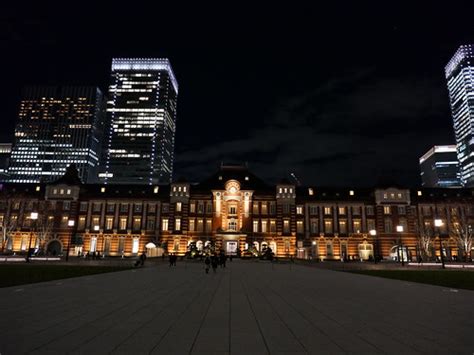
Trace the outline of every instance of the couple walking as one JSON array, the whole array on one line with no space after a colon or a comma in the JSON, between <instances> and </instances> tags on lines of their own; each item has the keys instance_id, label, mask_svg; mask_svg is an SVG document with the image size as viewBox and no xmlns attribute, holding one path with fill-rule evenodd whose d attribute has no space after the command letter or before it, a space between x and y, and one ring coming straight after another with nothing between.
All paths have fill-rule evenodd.
<instances>
[{"instance_id":1,"label":"couple walking","mask_svg":"<svg viewBox=\"0 0 474 355\"><path fill-rule=\"evenodd\" d=\"M215 274L218 264L218 259L217 255L213 255L211 256L207 255L204 261L205 265L205 272L208 273L211 266L212 266L213 271Z\"/></svg>"}]
</instances>

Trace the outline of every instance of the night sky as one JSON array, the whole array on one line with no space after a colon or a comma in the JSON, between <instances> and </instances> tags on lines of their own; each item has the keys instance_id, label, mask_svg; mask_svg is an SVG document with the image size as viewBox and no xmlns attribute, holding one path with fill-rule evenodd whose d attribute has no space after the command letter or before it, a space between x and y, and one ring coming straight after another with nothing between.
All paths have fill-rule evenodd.
<instances>
[{"instance_id":1,"label":"night sky","mask_svg":"<svg viewBox=\"0 0 474 355\"><path fill-rule=\"evenodd\" d=\"M392 182L409 186L420 184L418 158L433 145L455 143L443 68L460 44L474 43L474 1L452 1L439 5L426 1L344 1L311 7L289 2L284 6L269 6L231 2L226 5L181 4L174 6L156 1L151 5L139 2L99 4L87 1L55 3L47 1L4 5L0 12L0 39L2 74L0 93L1 141L11 141L22 87L31 84L75 84L96 85L107 91L112 57L169 57L179 83L175 177L185 176L189 180L198 180L214 172L221 162L248 162L250 170L272 183L294 172L303 184L319 186L370 186Z\"/></svg>"}]
</instances>

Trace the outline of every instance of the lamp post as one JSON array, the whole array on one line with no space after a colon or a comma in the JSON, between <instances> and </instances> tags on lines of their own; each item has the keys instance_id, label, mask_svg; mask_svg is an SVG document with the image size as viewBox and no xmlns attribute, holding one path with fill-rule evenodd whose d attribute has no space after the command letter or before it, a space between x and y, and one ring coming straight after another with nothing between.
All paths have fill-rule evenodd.
<instances>
[{"instance_id":1,"label":"lamp post","mask_svg":"<svg viewBox=\"0 0 474 355\"><path fill-rule=\"evenodd\" d=\"M373 229L369 231L369 233L374 239L374 254L373 256L375 265L377 263L376 246L376 242L377 242L376 238L377 234L375 229Z\"/></svg>"},{"instance_id":2,"label":"lamp post","mask_svg":"<svg viewBox=\"0 0 474 355\"><path fill-rule=\"evenodd\" d=\"M399 249L401 245L402 252L401 253L401 262L403 267L404 265L404 248L403 246L401 233L403 233L404 229L402 225L397 225L396 229L399 234L400 232L400 246L397 248Z\"/></svg>"},{"instance_id":3,"label":"lamp post","mask_svg":"<svg viewBox=\"0 0 474 355\"><path fill-rule=\"evenodd\" d=\"M443 248L441 238L440 229L443 225L444 224L441 219L435 219L434 222L436 229L438 237L439 242L440 254L441 261L442 265L442 269L445 269L445 265L443 253Z\"/></svg>"},{"instance_id":4,"label":"lamp post","mask_svg":"<svg viewBox=\"0 0 474 355\"><path fill-rule=\"evenodd\" d=\"M99 248L97 248L99 240L100 234L101 233L98 233L98 236L96 238L96 242L94 247L94 251L93 251L96 255L97 253L97 249ZM98 225L94 225L93 229L95 232L99 232L99 230L100 230L100 226Z\"/></svg>"},{"instance_id":5,"label":"lamp post","mask_svg":"<svg viewBox=\"0 0 474 355\"><path fill-rule=\"evenodd\" d=\"M70 251L70 247L72 240L72 235L74 231L72 228L69 234L68 244L67 248L66 257L66 261L67 263L68 259ZM68 220L68 227L73 228L75 225L75 221L73 219L69 219L71 220Z\"/></svg>"},{"instance_id":6,"label":"lamp post","mask_svg":"<svg viewBox=\"0 0 474 355\"><path fill-rule=\"evenodd\" d=\"M30 217L30 219L34 222L32 222L33 224L32 231L30 231L30 235L28 248L27 253L26 262L30 262L29 257L30 259L30 253L32 237L34 229L34 227L38 218L38 212L31 212Z\"/></svg>"}]
</instances>

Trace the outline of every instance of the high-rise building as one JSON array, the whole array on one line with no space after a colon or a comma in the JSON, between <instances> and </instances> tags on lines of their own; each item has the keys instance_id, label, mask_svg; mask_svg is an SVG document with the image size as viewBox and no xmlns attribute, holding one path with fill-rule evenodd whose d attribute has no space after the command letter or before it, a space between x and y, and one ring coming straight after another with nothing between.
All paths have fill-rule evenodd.
<instances>
[{"instance_id":1,"label":"high-rise building","mask_svg":"<svg viewBox=\"0 0 474 355\"><path fill-rule=\"evenodd\" d=\"M461 187L459 164L457 157L456 145L447 145L443 146L435 146L431 148L419 159L422 183L423 187L435 188L440 187Z\"/></svg>"},{"instance_id":2,"label":"high-rise building","mask_svg":"<svg viewBox=\"0 0 474 355\"><path fill-rule=\"evenodd\" d=\"M9 163L11 152L12 144L10 143L0 143L0 182L8 180L8 176L7 171Z\"/></svg>"},{"instance_id":3,"label":"high-rise building","mask_svg":"<svg viewBox=\"0 0 474 355\"><path fill-rule=\"evenodd\" d=\"M109 89L108 114L108 134L104 169L101 169L100 177L105 183L124 184L148 184L169 183L172 179L176 122L178 84L168 59L136 58L116 58L112 60L111 84Z\"/></svg>"},{"instance_id":4,"label":"high-rise building","mask_svg":"<svg viewBox=\"0 0 474 355\"><path fill-rule=\"evenodd\" d=\"M474 45L462 45L456 52L445 68L445 74L447 79L450 102L452 112L458 159L460 163L461 177L461 181L464 186L474 186Z\"/></svg>"},{"instance_id":5,"label":"high-rise building","mask_svg":"<svg viewBox=\"0 0 474 355\"><path fill-rule=\"evenodd\" d=\"M8 181L30 183L52 181L62 176L70 164L75 164L84 183L91 183L96 182L101 151L101 143L105 114L105 101L102 93L97 87L65 87L48 86L44 87L29 87L24 90L20 107L19 115L15 130L15 140L12 150L8 172L10 176Z\"/></svg>"}]
</instances>

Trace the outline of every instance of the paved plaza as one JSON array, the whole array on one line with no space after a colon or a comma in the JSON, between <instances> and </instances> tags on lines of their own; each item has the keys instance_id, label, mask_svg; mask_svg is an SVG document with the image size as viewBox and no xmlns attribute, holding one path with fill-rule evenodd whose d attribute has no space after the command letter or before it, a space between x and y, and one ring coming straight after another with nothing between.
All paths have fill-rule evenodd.
<instances>
[{"instance_id":1,"label":"paved plaza","mask_svg":"<svg viewBox=\"0 0 474 355\"><path fill-rule=\"evenodd\" d=\"M151 353L162 354L292 354L307 353L332 354L345 353L366 354L379 353L402 354L420 353L431 354L474 353L474 292L372 277L289 264L235 260L215 273L205 274L203 264L192 262L179 262L176 267L170 268L163 263L150 264L140 269L0 289L1 308L0 329L0 351L2 355L27 353L50 354L82 353L87 354L103 354L110 353L133 354Z\"/></svg>"}]
</instances>

